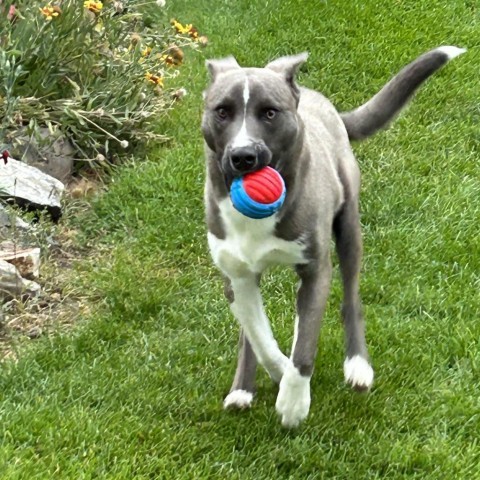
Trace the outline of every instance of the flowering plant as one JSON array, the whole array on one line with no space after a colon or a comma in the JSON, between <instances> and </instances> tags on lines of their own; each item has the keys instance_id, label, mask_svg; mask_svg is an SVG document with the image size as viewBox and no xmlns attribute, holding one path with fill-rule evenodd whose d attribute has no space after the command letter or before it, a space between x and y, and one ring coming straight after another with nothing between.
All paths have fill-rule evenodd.
<instances>
[{"instance_id":1,"label":"flowering plant","mask_svg":"<svg viewBox=\"0 0 480 480\"><path fill-rule=\"evenodd\" d=\"M127 9L122 1L66 0L16 0L7 6L4 0L0 1L0 143L14 143L20 132L35 135L40 127L48 127L53 136L58 132L67 136L74 145L79 159L107 158L113 154L117 155L130 146L153 139L162 140L166 136L155 132L154 123L162 113L169 109L179 97L169 81L178 74L186 48L197 49L202 43L189 31L180 31L168 22L163 9L164 1L152 0L129 0Z\"/></svg>"}]
</instances>

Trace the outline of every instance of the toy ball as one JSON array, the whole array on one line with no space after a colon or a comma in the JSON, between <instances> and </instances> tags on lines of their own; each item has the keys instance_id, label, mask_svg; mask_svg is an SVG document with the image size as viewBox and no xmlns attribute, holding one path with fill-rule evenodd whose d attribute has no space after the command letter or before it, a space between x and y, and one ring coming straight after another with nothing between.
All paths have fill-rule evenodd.
<instances>
[{"instance_id":1,"label":"toy ball","mask_svg":"<svg viewBox=\"0 0 480 480\"><path fill-rule=\"evenodd\" d=\"M285 183L279 172L272 168L267 166L259 170L234 179L230 191L230 195L234 208L247 217L255 219L260 219L268 217L272 215L280 209L284 202L286 195Z\"/></svg>"}]
</instances>

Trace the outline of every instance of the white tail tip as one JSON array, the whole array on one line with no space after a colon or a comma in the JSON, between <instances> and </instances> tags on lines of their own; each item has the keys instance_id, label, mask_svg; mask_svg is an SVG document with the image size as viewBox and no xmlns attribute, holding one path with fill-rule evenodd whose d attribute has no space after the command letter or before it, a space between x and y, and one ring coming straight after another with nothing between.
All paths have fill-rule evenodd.
<instances>
[{"instance_id":1,"label":"white tail tip","mask_svg":"<svg viewBox=\"0 0 480 480\"><path fill-rule=\"evenodd\" d=\"M443 46L436 49L446 55L447 55L448 59L450 60L466 52L467 50L463 48L459 48L455 46Z\"/></svg>"}]
</instances>

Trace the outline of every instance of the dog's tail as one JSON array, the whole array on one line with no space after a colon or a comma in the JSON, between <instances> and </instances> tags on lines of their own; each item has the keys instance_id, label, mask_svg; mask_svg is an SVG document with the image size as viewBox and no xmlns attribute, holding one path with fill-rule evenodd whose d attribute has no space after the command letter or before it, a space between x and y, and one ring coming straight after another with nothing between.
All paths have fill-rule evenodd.
<instances>
[{"instance_id":1,"label":"dog's tail","mask_svg":"<svg viewBox=\"0 0 480 480\"><path fill-rule=\"evenodd\" d=\"M443 46L430 51L422 55L405 67L384 86L380 91L364 104L356 109L349 112L341 113L341 117L345 125L350 140L361 140L367 138L386 126L398 114L421 84L431 75L452 59L466 51L467 50L451 46Z\"/></svg>"}]
</instances>

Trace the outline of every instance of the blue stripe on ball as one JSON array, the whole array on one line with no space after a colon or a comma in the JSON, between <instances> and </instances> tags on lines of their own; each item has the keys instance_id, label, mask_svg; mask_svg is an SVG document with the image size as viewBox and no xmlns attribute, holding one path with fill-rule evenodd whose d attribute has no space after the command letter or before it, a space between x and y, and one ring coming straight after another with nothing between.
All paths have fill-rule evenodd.
<instances>
[{"instance_id":1,"label":"blue stripe on ball","mask_svg":"<svg viewBox=\"0 0 480 480\"><path fill-rule=\"evenodd\" d=\"M236 177L233 182L230 191L230 195L233 205L239 212L248 217L254 219L262 219L271 216L279 210L283 204L286 196L286 191L284 187L282 194L275 202L268 204L259 203L250 198L246 192L243 185L243 177Z\"/></svg>"}]
</instances>

